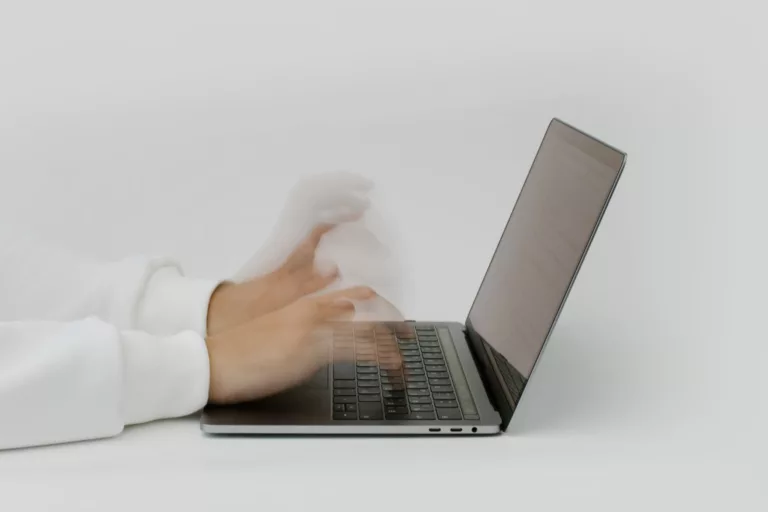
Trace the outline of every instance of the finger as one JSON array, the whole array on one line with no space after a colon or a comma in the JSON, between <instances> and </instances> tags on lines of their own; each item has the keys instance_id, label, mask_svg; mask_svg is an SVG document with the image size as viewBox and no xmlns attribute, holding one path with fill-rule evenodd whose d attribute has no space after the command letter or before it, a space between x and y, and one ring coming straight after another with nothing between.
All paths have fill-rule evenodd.
<instances>
[{"instance_id":1,"label":"finger","mask_svg":"<svg viewBox=\"0 0 768 512\"><path fill-rule=\"evenodd\" d=\"M340 274L337 267L333 271L325 275L316 273L307 281L304 287L304 294L306 295L320 291L331 285L338 280Z\"/></svg>"},{"instance_id":2,"label":"finger","mask_svg":"<svg viewBox=\"0 0 768 512\"><path fill-rule=\"evenodd\" d=\"M377 297L376 292L371 288L367 286L358 286L335 291L318 297L317 299L321 304L326 303L333 303L340 300L369 300Z\"/></svg>"},{"instance_id":3,"label":"finger","mask_svg":"<svg viewBox=\"0 0 768 512\"><path fill-rule=\"evenodd\" d=\"M339 300L332 302L323 302L319 304L318 313L320 322L341 321L354 317L355 307L353 303L347 300Z\"/></svg>"},{"instance_id":4,"label":"finger","mask_svg":"<svg viewBox=\"0 0 768 512\"><path fill-rule=\"evenodd\" d=\"M315 226L310 233L307 238L308 243L312 249L316 249L324 236L338 226L333 223L322 223Z\"/></svg>"}]
</instances>

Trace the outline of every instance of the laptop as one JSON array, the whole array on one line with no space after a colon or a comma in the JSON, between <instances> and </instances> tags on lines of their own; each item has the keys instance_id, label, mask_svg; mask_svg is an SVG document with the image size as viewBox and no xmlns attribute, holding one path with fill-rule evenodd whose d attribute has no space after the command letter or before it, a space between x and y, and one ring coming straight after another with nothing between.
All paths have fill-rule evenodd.
<instances>
[{"instance_id":1,"label":"laptop","mask_svg":"<svg viewBox=\"0 0 768 512\"><path fill-rule=\"evenodd\" d=\"M413 321L386 324L340 323L333 331L333 354L341 356L300 387L258 401L232 406L208 406L202 413L201 429L208 434L490 435L506 431L559 316L624 167L627 155L556 118L550 123L464 323Z\"/></svg>"}]
</instances>

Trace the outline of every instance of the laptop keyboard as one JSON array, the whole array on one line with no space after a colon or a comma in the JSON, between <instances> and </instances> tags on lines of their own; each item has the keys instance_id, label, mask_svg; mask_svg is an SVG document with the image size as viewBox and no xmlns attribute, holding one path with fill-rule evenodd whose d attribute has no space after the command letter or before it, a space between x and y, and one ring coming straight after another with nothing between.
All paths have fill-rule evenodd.
<instances>
[{"instance_id":1,"label":"laptop keyboard","mask_svg":"<svg viewBox=\"0 0 768 512\"><path fill-rule=\"evenodd\" d=\"M391 324L371 326L367 325L346 324L334 331L333 400L333 420L359 420L370 421L393 420L459 420L463 419L450 374L444 358L437 331L430 325Z\"/></svg>"}]
</instances>

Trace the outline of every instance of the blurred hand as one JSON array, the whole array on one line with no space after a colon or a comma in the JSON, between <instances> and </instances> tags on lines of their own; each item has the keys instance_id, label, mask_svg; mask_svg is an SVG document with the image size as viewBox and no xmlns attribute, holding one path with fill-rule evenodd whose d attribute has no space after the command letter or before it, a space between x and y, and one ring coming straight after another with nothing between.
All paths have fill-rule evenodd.
<instances>
[{"instance_id":1,"label":"blurred hand","mask_svg":"<svg viewBox=\"0 0 768 512\"><path fill-rule=\"evenodd\" d=\"M240 282L273 272L283 264L301 240L305 239L312 228L318 224L328 224L333 225L351 222L361 218L371 205L368 196L374 185L371 181L357 174L347 172L321 173L320 174L304 178L293 187L275 226L271 234L263 245L254 255L236 274L233 279Z\"/></svg>"},{"instance_id":2,"label":"blurred hand","mask_svg":"<svg viewBox=\"0 0 768 512\"><path fill-rule=\"evenodd\" d=\"M315 227L311 232L293 251L279 268L269 274L240 283L225 283L216 290L211 298L208 315L208 334L214 335L263 315L282 308L303 297L325 289L338 279L338 269L334 267L318 269L315 262L317 248L325 234L332 230L335 226L331 224L322 224Z\"/></svg>"},{"instance_id":3,"label":"blurred hand","mask_svg":"<svg viewBox=\"0 0 768 512\"><path fill-rule=\"evenodd\" d=\"M206 342L208 347L210 363L210 386L209 399L210 403L225 404L254 400L275 394L300 384L329 362L330 329L332 322L347 320L354 314L354 307L351 301L365 301L376 297L375 291L366 287L356 287L321 296L303 298L281 309L255 319L220 334L209 336Z\"/></svg>"}]
</instances>

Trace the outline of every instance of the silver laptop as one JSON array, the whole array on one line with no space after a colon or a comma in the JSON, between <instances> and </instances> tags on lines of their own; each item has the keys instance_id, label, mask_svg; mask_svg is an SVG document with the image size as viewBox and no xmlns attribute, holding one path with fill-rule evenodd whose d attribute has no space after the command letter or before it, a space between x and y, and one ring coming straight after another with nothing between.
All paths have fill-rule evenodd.
<instances>
[{"instance_id":1,"label":"silver laptop","mask_svg":"<svg viewBox=\"0 0 768 512\"><path fill-rule=\"evenodd\" d=\"M627 155L555 118L549 125L469 313L465 323L412 321L394 324L340 323L333 335L333 354L345 354L301 386L260 401L231 406L208 406L202 414L202 431L212 434L297 434L470 435L493 434L506 430L561 311L622 172Z\"/></svg>"}]
</instances>

